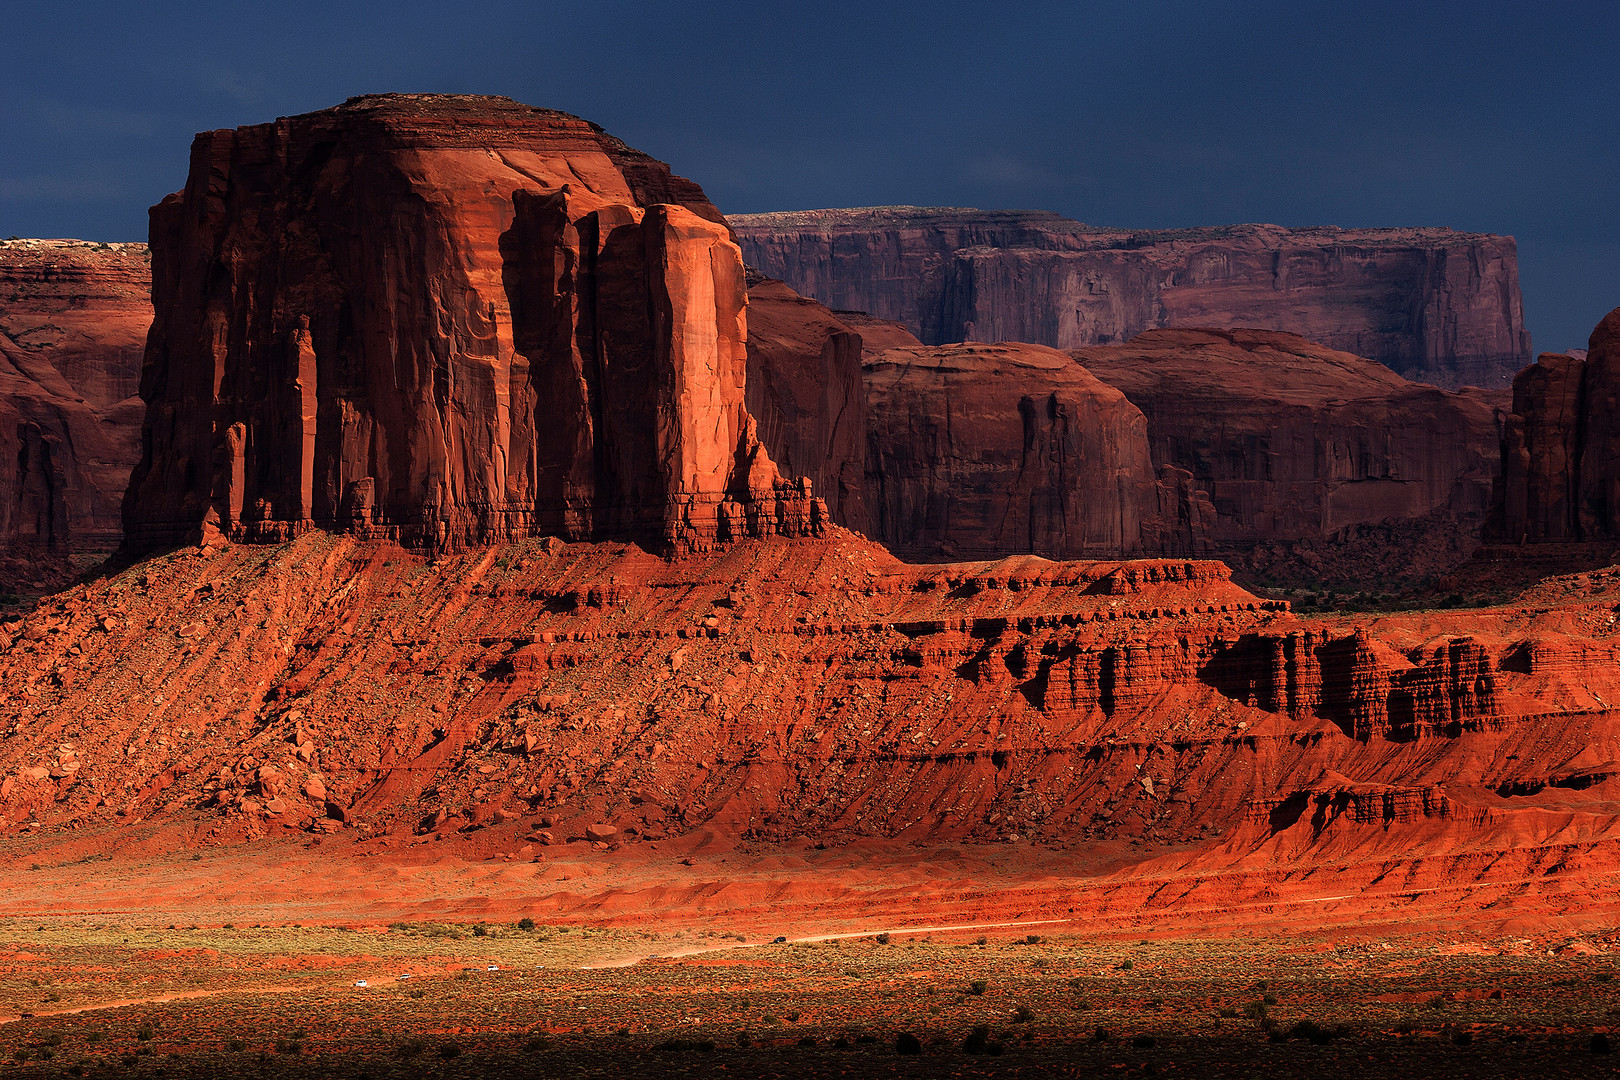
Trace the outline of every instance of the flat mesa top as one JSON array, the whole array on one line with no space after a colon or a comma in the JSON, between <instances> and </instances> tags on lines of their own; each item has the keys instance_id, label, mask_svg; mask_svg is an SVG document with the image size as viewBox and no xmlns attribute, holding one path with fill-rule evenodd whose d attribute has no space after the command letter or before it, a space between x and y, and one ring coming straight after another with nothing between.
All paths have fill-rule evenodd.
<instances>
[{"instance_id":1,"label":"flat mesa top","mask_svg":"<svg viewBox=\"0 0 1620 1080\"><path fill-rule=\"evenodd\" d=\"M815 209L728 215L728 220L739 233L862 231L897 227L906 228L950 227L1035 230L1046 234L1117 246L1136 246L1184 241L1200 242L1219 239L1287 239L1290 243L1402 245L1414 241L1467 241L1486 234L1463 233L1444 226L1411 226L1348 228L1327 225L1289 226L1261 223L1175 228L1140 229L1089 225L1045 210L984 210L966 207L923 207L902 205L896 206ZM1003 238L994 246L1022 246L1012 238Z\"/></svg>"},{"instance_id":2,"label":"flat mesa top","mask_svg":"<svg viewBox=\"0 0 1620 1080\"><path fill-rule=\"evenodd\" d=\"M592 122L563 111L528 105L503 96L392 93L361 95L331 107L236 129L247 134L283 129L302 139L337 139L352 146L405 147L452 149L494 149L542 146L559 150L598 148L618 158L651 160Z\"/></svg>"}]
</instances>

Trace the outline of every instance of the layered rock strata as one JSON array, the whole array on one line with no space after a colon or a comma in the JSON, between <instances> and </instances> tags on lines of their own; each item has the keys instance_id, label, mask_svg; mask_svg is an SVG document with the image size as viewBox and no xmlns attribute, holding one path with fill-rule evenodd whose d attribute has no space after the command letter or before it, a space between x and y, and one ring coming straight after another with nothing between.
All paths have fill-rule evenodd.
<instances>
[{"instance_id":1,"label":"layered rock strata","mask_svg":"<svg viewBox=\"0 0 1620 1080\"><path fill-rule=\"evenodd\" d=\"M1120 391L1102 383L1064 353L1036 345L897 346L869 357L864 368L869 418L867 499L877 536L898 553L918 557L1036 553L1051 557L1201 550L1207 534L1207 503L1184 475L1156 470L1142 413Z\"/></svg>"},{"instance_id":2,"label":"layered rock strata","mask_svg":"<svg viewBox=\"0 0 1620 1080\"><path fill-rule=\"evenodd\" d=\"M1620 538L1620 308L1609 313L1594 330L1587 350L1563 354L1543 354L1514 380L1513 413L1504 420L1500 446L1502 475L1488 532L1492 538L1512 543L1601 541Z\"/></svg>"},{"instance_id":3,"label":"layered rock strata","mask_svg":"<svg viewBox=\"0 0 1620 1080\"><path fill-rule=\"evenodd\" d=\"M1285 870L1340 841L1405 859L1412 835L1387 829L1415 823L1438 853L1528 851L1554 835L1597 836L1616 826L1620 638L1610 618L1620 597L1620 569L1549 583L1508 609L1309 619L1236 588L1220 564L1182 560L1074 564L1031 557L919 568L836 529L826 539L744 541L719 554L663 560L627 545L533 540L428 559L387 542L313 532L281 547L179 551L79 587L0 627L0 830L120 827L218 844L294 829L399 834L493 830L509 845L607 838L626 843L701 830L729 838L923 841L1031 838L1061 846L1132 839L1207 865L1238 852L1210 832L1229 830L1264 870ZM1267 853L1279 836L1298 848Z\"/></svg>"},{"instance_id":4,"label":"layered rock strata","mask_svg":"<svg viewBox=\"0 0 1620 1080\"><path fill-rule=\"evenodd\" d=\"M1046 212L900 207L737 215L730 218L749 264L834 308L852 308L904 323L926 343L1026 341L1067 349L1122 342L1148 329L1179 326L1248 326L1292 332L1334 348L1374 359L1409 378L1451 388L1466 384L1504 388L1530 357L1512 237L1460 233L1444 228L1340 229L1254 225L1172 230L1136 230L1092 227Z\"/></svg>"},{"instance_id":5,"label":"layered rock strata","mask_svg":"<svg viewBox=\"0 0 1620 1080\"><path fill-rule=\"evenodd\" d=\"M138 457L141 402L137 396L143 346L150 320L148 253L145 244L98 244L68 240L0 240L0 463L0 592L12 585L53 584L116 547L121 536L119 505L131 469Z\"/></svg>"},{"instance_id":6,"label":"layered rock strata","mask_svg":"<svg viewBox=\"0 0 1620 1080\"><path fill-rule=\"evenodd\" d=\"M745 408L746 300L742 262L723 220L698 187L579 118L498 98L380 94L320 112L197 136L187 186L152 210L154 320L143 374L144 450L124 503L127 538L135 549L191 540L207 527L240 539L281 540L318 526L441 548L520 535L616 536L681 551L747 535L814 533L826 514L807 482L780 477Z\"/></svg>"}]
</instances>

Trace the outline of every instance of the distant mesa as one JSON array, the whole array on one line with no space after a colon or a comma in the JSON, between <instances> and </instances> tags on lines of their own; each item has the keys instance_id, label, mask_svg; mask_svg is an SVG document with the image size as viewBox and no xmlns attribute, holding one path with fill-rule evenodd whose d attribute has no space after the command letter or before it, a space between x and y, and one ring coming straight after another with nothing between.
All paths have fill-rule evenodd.
<instances>
[{"instance_id":1,"label":"distant mesa","mask_svg":"<svg viewBox=\"0 0 1620 1080\"><path fill-rule=\"evenodd\" d=\"M374 94L316 113L196 137L187 187L152 209L154 320L146 352L144 449L123 507L127 540L135 550L193 540L211 530L236 539L282 540L318 526L439 548L532 535L631 539L669 550L694 550L740 536L818 532L827 513L807 482L779 475L745 407L744 265L722 217L697 186L580 118L495 97Z\"/></svg>"},{"instance_id":2,"label":"distant mesa","mask_svg":"<svg viewBox=\"0 0 1620 1080\"><path fill-rule=\"evenodd\" d=\"M1165 327L1256 327L1295 333L1331 348L1370 358L1411 379L1454 389L1463 385L1504 388L1530 359L1513 238L1432 228L1352 229L1247 225L1161 230L1092 227L1049 212L899 206L736 215L729 217L748 264L833 308L854 309L904 324L925 343L1025 341L1065 349L1121 343L1147 330Z\"/></svg>"}]
</instances>

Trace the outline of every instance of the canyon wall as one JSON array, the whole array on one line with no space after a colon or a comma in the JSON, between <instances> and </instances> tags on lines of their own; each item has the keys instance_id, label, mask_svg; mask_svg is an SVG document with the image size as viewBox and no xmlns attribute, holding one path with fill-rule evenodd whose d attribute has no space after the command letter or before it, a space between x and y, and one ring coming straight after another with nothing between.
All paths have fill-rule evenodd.
<instances>
[{"instance_id":1,"label":"canyon wall","mask_svg":"<svg viewBox=\"0 0 1620 1080\"><path fill-rule=\"evenodd\" d=\"M818 303L800 296L778 280L760 278L751 282L748 293L746 406L757 423L760 440L783 473L810 478L835 523L865 533L872 532L865 497L867 404L861 369L864 336Z\"/></svg>"},{"instance_id":2,"label":"canyon wall","mask_svg":"<svg viewBox=\"0 0 1620 1080\"><path fill-rule=\"evenodd\" d=\"M1333 348L1373 359L1417 382L1504 388L1530 358L1513 238L1430 228L1348 229L1252 225L1172 230L1129 230L1087 226L1046 212L902 207L739 215L730 218L748 264L835 308L852 308L904 323L926 343L1026 341L1067 349L1122 342L1148 329L1184 326L1254 327L1296 333Z\"/></svg>"},{"instance_id":3,"label":"canyon wall","mask_svg":"<svg viewBox=\"0 0 1620 1080\"><path fill-rule=\"evenodd\" d=\"M1330 537L1352 527L1395 521L1434 521L1461 538L1476 534L1489 507L1497 468L1497 425L1491 408L1475 398L1404 380L1379 364L1284 333L1247 330L1154 330L1123 344L1078 350L1070 355L1101 381L1117 388L1143 412L1154 463L1185 469L1214 505L1208 537L1217 550L1241 550L1262 542L1288 542Z\"/></svg>"},{"instance_id":4,"label":"canyon wall","mask_svg":"<svg viewBox=\"0 0 1620 1080\"><path fill-rule=\"evenodd\" d=\"M130 470L139 454L141 356L150 317L148 252L145 244L98 244L67 240L0 240L0 463L0 593L16 585L50 587L117 547L121 534L119 507Z\"/></svg>"},{"instance_id":5,"label":"canyon wall","mask_svg":"<svg viewBox=\"0 0 1620 1080\"><path fill-rule=\"evenodd\" d=\"M1502 475L1487 532L1491 538L1513 543L1598 541L1620 538L1620 308L1610 312L1593 331L1587 349L1564 354L1543 354L1515 378L1512 414L1505 419L1500 446Z\"/></svg>"},{"instance_id":6,"label":"canyon wall","mask_svg":"<svg viewBox=\"0 0 1620 1080\"><path fill-rule=\"evenodd\" d=\"M1121 392L1102 383L1065 354L1042 346L1017 344L897 347L870 356L864 369L868 405L867 500L873 514L875 534L897 553L919 558L1034 553L1056 558L1113 555L1123 552L1198 550L1206 522L1185 520L1173 497L1167 501L1168 522L1160 509L1161 491L1142 414Z\"/></svg>"},{"instance_id":7,"label":"canyon wall","mask_svg":"<svg viewBox=\"0 0 1620 1080\"><path fill-rule=\"evenodd\" d=\"M281 540L320 526L440 548L530 534L625 537L679 551L764 532L815 532L826 513L805 482L780 477L745 408L746 300L742 260L723 220L698 187L579 118L498 98L376 94L316 113L196 137L187 186L152 210L154 320L145 357L143 453L123 505L127 541L137 549L193 540L212 528L238 539Z\"/></svg>"}]
</instances>

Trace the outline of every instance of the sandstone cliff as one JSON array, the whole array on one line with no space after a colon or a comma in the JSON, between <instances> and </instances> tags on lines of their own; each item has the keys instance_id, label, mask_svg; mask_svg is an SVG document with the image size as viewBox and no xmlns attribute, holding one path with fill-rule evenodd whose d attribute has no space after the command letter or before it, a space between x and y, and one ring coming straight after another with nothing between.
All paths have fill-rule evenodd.
<instances>
[{"instance_id":1,"label":"sandstone cliff","mask_svg":"<svg viewBox=\"0 0 1620 1080\"><path fill-rule=\"evenodd\" d=\"M53 585L117 547L120 536L119 504L138 452L141 403L137 395L143 343L150 320L148 252L145 244L99 244L60 240L0 241L0 462L0 593L15 585Z\"/></svg>"},{"instance_id":2,"label":"sandstone cliff","mask_svg":"<svg viewBox=\"0 0 1620 1080\"><path fill-rule=\"evenodd\" d=\"M1564 354L1543 354L1514 380L1513 413L1505 418L1500 448L1502 476L1487 534L1515 544L1530 541L1573 542L1620 538L1620 308L1609 313L1594 330L1587 349Z\"/></svg>"},{"instance_id":3,"label":"sandstone cliff","mask_svg":"<svg viewBox=\"0 0 1620 1080\"><path fill-rule=\"evenodd\" d=\"M1103 384L1061 352L1036 345L897 346L872 356L864 366L869 416L867 496L877 537L898 553L922 557L1032 553L1055 557L1198 549L1204 526L1196 501L1182 507L1175 496L1196 500L1169 475L1167 499L1152 460L1143 414L1117 390Z\"/></svg>"},{"instance_id":4,"label":"sandstone cliff","mask_svg":"<svg viewBox=\"0 0 1620 1080\"><path fill-rule=\"evenodd\" d=\"M861 370L864 337L818 303L800 296L778 280L758 279L749 286L746 405L758 426L759 438L783 473L808 477L836 523L864 533L872 531L864 499L867 409Z\"/></svg>"},{"instance_id":5,"label":"sandstone cliff","mask_svg":"<svg viewBox=\"0 0 1620 1080\"><path fill-rule=\"evenodd\" d=\"M1404 380L1378 364L1283 333L1246 330L1156 330L1139 335L1127 344L1078 350L1070 354L1097 378L1121 391L1143 412L1154 463L1185 469L1214 505L1208 536L1217 551L1241 553L1262 542L1285 543L1330 538L1356 527L1391 522L1423 523L1431 533L1422 543L1467 543L1483 523L1497 469L1497 429L1491 408L1475 398ZM1384 557L1402 565L1419 556L1395 545ZM1470 552L1451 551L1452 563Z\"/></svg>"},{"instance_id":6,"label":"sandstone cliff","mask_svg":"<svg viewBox=\"0 0 1620 1080\"><path fill-rule=\"evenodd\" d=\"M1336 349L1371 358L1412 379L1452 388L1466 384L1503 388L1530 357L1518 280L1515 243L1511 237L1459 233L1443 228L1380 229L1292 228L1258 225L1174 230L1132 230L1090 227L1049 213L941 208L888 207L743 215L730 218L749 264L834 308L852 308L904 323L925 342L1028 341L1067 349L1125 341L1148 329L1176 326L1251 326L1296 333Z\"/></svg>"},{"instance_id":7,"label":"sandstone cliff","mask_svg":"<svg viewBox=\"0 0 1620 1080\"><path fill-rule=\"evenodd\" d=\"M380 94L320 112L197 136L187 186L152 210L154 320L143 373L144 451L125 500L126 537L136 549L195 538L205 525L242 539L279 540L319 525L439 547L531 534L626 537L679 550L751 534L814 532L824 512L802 481L784 481L759 442L744 404L746 309L742 260L725 224L698 187L581 119L499 98Z\"/></svg>"}]
</instances>

